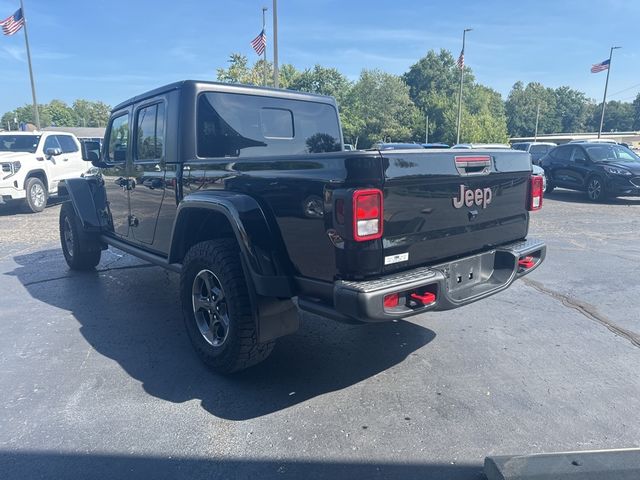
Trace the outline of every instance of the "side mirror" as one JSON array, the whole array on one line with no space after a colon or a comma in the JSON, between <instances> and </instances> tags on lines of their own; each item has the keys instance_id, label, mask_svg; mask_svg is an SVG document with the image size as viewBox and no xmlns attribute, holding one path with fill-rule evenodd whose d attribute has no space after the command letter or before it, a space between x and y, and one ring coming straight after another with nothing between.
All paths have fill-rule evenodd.
<instances>
[{"instance_id":1,"label":"side mirror","mask_svg":"<svg viewBox=\"0 0 640 480\"><path fill-rule=\"evenodd\" d=\"M57 156L61 154L62 154L62 150L59 148L47 148L45 151L45 155L48 157Z\"/></svg>"},{"instance_id":2,"label":"side mirror","mask_svg":"<svg viewBox=\"0 0 640 480\"><path fill-rule=\"evenodd\" d=\"M81 141L82 149L82 156L83 160L92 162L99 159L100 155L100 142L96 141Z\"/></svg>"}]
</instances>

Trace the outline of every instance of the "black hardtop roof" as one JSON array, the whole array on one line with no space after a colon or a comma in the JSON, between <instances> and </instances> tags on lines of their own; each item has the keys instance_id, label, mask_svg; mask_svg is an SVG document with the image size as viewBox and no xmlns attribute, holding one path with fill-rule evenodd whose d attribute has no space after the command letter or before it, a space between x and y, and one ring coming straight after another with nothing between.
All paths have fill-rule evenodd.
<instances>
[{"instance_id":1,"label":"black hardtop roof","mask_svg":"<svg viewBox=\"0 0 640 480\"><path fill-rule=\"evenodd\" d=\"M174 90L180 90L186 87L204 91L219 91L231 93L238 93L260 95L278 98L283 98L297 100L320 102L335 105L335 101L333 97L304 92L266 87L262 87L240 84L234 84L208 81L190 80L184 80L165 85L130 98L113 107L112 112L119 110L127 106L158 95Z\"/></svg>"}]
</instances>

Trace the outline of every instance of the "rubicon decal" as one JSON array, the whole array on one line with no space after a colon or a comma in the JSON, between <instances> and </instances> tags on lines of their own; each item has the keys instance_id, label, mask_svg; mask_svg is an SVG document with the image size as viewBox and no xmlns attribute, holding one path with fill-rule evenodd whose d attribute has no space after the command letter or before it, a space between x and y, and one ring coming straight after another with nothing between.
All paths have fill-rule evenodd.
<instances>
[{"instance_id":1,"label":"rubicon decal","mask_svg":"<svg viewBox=\"0 0 640 480\"><path fill-rule=\"evenodd\" d=\"M454 208L458 209L464 206L469 207L476 206L480 206L484 209L491 203L493 194L490 187L474 189L467 189L464 185L460 185L458 196L453 198L453 204Z\"/></svg>"}]
</instances>

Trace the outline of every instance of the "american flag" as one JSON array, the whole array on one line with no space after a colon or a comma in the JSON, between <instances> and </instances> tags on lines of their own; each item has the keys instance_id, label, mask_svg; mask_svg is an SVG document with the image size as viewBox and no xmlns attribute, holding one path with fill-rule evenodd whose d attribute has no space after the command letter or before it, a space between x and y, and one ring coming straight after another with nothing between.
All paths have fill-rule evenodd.
<instances>
[{"instance_id":1,"label":"american flag","mask_svg":"<svg viewBox=\"0 0 640 480\"><path fill-rule=\"evenodd\" d=\"M591 68L591 73L596 73L609 69L610 64L610 60L609 59L597 64L593 64Z\"/></svg>"},{"instance_id":2,"label":"american flag","mask_svg":"<svg viewBox=\"0 0 640 480\"><path fill-rule=\"evenodd\" d=\"M24 24L24 19L22 11L22 8L20 8L12 15L1 22L0 21L4 35L13 35L21 29Z\"/></svg>"},{"instance_id":3,"label":"american flag","mask_svg":"<svg viewBox=\"0 0 640 480\"><path fill-rule=\"evenodd\" d=\"M457 61L458 68L463 69L464 67L464 48L461 52L459 57Z\"/></svg>"},{"instance_id":4,"label":"american flag","mask_svg":"<svg viewBox=\"0 0 640 480\"><path fill-rule=\"evenodd\" d=\"M264 53L266 46L266 34L264 30L264 28L257 37L256 37L251 41L251 45L258 55L262 55Z\"/></svg>"}]
</instances>

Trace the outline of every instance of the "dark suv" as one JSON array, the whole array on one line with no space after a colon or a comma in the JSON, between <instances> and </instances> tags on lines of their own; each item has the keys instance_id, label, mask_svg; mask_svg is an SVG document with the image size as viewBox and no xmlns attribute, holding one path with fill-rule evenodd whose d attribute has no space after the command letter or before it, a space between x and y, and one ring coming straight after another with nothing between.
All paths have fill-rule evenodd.
<instances>
[{"instance_id":1,"label":"dark suv","mask_svg":"<svg viewBox=\"0 0 640 480\"><path fill-rule=\"evenodd\" d=\"M584 142L577 144L569 144L556 147L540 160L540 165L544 168L547 181L546 193L550 192L556 187L585 191L591 201L601 201L611 196L640 196L640 157L629 149L623 146L615 144L595 143Z\"/></svg>"}]
</instances>

